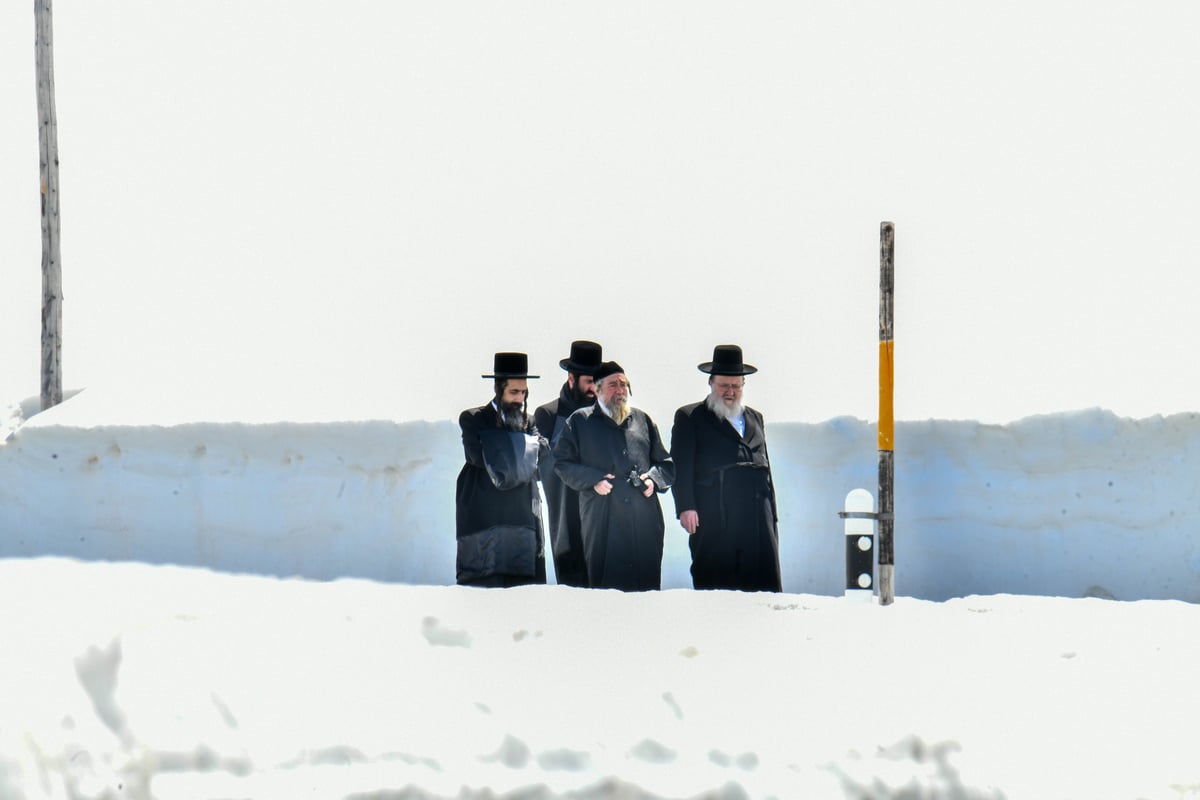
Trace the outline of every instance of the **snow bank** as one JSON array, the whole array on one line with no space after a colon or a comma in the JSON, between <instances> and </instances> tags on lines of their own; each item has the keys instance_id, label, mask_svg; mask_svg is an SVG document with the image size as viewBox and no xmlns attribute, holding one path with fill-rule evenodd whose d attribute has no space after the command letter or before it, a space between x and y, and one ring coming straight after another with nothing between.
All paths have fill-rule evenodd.
<instances>
[{"instance_id":1,"label":"snow bank","mask_svg":"<svg viewBox=\"0 0 1200 800\"><path fill-rule=\"evenodd\" d=\"M164 424L134 424L106 405L111 399L86 393L29 420L0 449L0 526L5 532L0 556L67 555L92 560L129 560L209 567L225 571L319 578L350 576L417 583L454 583L453 493L456 472L454 426L450 423L368 421L319 423L184 422L164 419Z\"/></svg>"},{"instance_id":2,"label":"snow bank","mask_svg":"<svg viewBox=\"0 0 1200 800\"><path fill-rule=\"evenodd\" d=\"M126 406L115 396L89 390L19 425L0 449L0 557L58 556L199 566L225 571L326 579L351 577L416 584L451 584L454 578L453 491L463 455L454 422L236 420L203 421L167 412L181 405L163 401L154 413ZM896 549L898 594L927 599L997 593L1200 601L1200 538L1196 534L1200 496L1192 465L1200 462L1200 414L1131 420L1092 410L1030 418L1002 426L965 421L899 422L896 435ZM846 493L856 487L876 488L875 426L842 417L821 424L769 423L768 433L779 497L785 591L837 596L844 589L842 525L837 516ZM663 571L665 588L690 586L686 540L667 501L668 539ZM669 410L649 410L669 428Z\"/></svg>"}]
</instances>

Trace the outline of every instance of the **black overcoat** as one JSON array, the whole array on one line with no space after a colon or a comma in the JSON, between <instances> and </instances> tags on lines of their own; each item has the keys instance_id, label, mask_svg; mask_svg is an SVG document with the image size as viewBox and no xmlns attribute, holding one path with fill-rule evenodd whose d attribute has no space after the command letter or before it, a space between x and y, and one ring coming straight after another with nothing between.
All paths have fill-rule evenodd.
<instances>
[{"instance_id":1,"label":"black overcoat","mask_svg":"<svg viewBox=\"0 0 1200 800\"><path fill-rule=\"evenodd\" d=\"M620 427L596 405L579 409L569 417L554 451L556 473L565 484L579 493L582 537L590 587L632 591L660 589L664 523L658 495L666 491L674 480L674 465L655 424L646 413L634 408ZM631 471L648 475L657 490L647 499L642 488L633 488L628 481ZM610 473L614 490L603 497L592 488Z\"/></svg>"},{"instance_id":2,"label":"black overcoat","mask_svg":"<svg viewBox=\"0 0 1200 800\"><path fill-rule=\"evenodd\" d=\"M672 489L677 516L690 509L699 514L699 528L689 539L695 589L726 589L782 591L778 546L777 509L762 415L754 409L745 408L745 437L701 402L681 407L676 413L672 429L671 448L678 476Z\"/></svg>"},{"instance_id":3,"label":"black overcoat","mask_svg":"<svg viewBox=\"0 0 1200 800\"><path fill-rule=\"evenodd\" d=\"M533 415L536 428L550 441L551 454L539 462L539 474L548 509L548 525L550 534L556 578L559 584L584 587L588 584L583 552L578 493L560 480L554 470L555 461L552 452L565 427L566 420L576 409L575 399L568 384L564 382L559 398L537 408Z\"/></svg>"},{"instance_id":4,"label":"black overcoat","mask_svg":"<svg viewBox=\"0 0 1200 800\"><path fill-rule=\"evenodd\" d=\"M458 543L456 565L457 583L487 586L507 586L546 582L541 504L534 473L530 479L511 488L503 489L497 487L485 461L483 436L500 431L499 412L491 403L463 411L459 419L466 462L458 475L456 487L456 536ZM537 430L531 418L524 433L537 437ZM541 438L538 454L542 457L548 454L548 444Z\"/></svg>"}]
</instances>

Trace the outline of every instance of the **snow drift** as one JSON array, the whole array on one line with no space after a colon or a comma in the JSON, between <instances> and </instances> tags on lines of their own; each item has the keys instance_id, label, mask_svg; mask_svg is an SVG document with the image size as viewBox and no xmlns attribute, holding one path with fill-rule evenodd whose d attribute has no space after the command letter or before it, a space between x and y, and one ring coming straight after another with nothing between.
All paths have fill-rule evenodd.
<instances>
[{"instance_id":1,"label":"snow drift","mask_svg":"<svg viewBox=\"0 0 1200 800\"><path fill-rule=\"evenodd\" d=\"M27 420L16 406L8 414L10 433L0 452L0 557L56 556L197 566L224 571L324 579L347 577L411 584L454 583L453 487L463 457L457 428L451 421L296 421L275 418L207 421L199 412L167 413L181 405L165 402L153 413L124 407L119 397L89 390ZM1200 462L1200 415L1193 413L1135 420L1093 410L1028 418L1005 426L963 421L899 422L896 435L896 550L897 594L927 599L998 593L1200 601L1200 537L1196 536L1200 491L1189 465ZM857 486L876 490L875 426L857 419L841 418L818 424L767 422L779 500L784 589L789 592L836 595L844 589L842 525L837 516L846 493ZM690 587L686 541L669 501L663 588ZM669 429L670 409L650 409L652 416Z\"/></svg>"}]
</instances>

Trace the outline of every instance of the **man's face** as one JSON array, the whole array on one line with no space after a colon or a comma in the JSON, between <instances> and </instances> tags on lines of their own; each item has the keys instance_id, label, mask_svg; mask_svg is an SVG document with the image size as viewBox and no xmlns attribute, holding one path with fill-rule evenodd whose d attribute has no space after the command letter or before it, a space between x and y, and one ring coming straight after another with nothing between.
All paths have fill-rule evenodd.
<instances>
[{"instance_id":1,"label":"man's face","mask_svg":"<svg viewBox=\"0 0 1200 800\"><path fill-rule=\"evenodd\" d=\"M596 396L596 391L595 382L592 376L586 375L577 375L573 373L568 373L568 384L573 393L574 397L579 401L588 400L594 400Z\"/></svg>"},{"instance_id":2,"label":"man's face","mask_svg":"<svg viewBox=\"0 0 1200 800\"><path fill-rule=\"evenodd\" d=\"M505 385L501 395L501 402L504 406L511 407L515 406L519 408L526 401L528 394L527 379L509 379Z\"/></svg>"},{"instance_id":3,"label":"man's face","mask_svg":"<svg viewBox=\"0 0 1200 800\"><path fill-rule=\"evenodd\" d=\"M743 376L714 376L709 380L712 396L728 407L734 407L741 402L745 380Z\"/></svg>"},{"instance_id":4,"label":"man's face","mask_svg":"<svg viewBox=\"0 0 1200 800\"><path fill-rule=\"evenodd\" d=\"M630 385L624 374L616 374L604 378L596 387L596 393L606 407L612 408L617 405L622 405L627 403Z\"/></svg>"}]
</instances>

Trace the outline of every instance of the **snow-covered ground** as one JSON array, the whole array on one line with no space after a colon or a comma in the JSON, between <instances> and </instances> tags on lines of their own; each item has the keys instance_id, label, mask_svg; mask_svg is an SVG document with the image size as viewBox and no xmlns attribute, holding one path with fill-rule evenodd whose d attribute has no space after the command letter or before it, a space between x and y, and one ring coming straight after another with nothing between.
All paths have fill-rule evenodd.
<instances>
[{"instance_id":1,"label":"snow-covered ground","mask_svg":"<svg viewBox=\"0 0 1200 800\"><path fill-rule=\"evenodd\" d=\"M454 583L454 481L463 459L458 429L452 421L314 420L248 408L243 417L215 417L177 397L144 398L90 388L20 426L0 449L0 557L66 556L84 559L168 563L282 577L363 578L391 583L450 584ZM1200 601L1200 491L1193 466L1200 461L1200 413L1132 420L1095 410L1030 418L1002 426L968 421L899 422L896 435L896 592L931 601L966 595L1006 593ZM818 424L768 422L768 437L778 490L784 590L835 596L845 588L843 526L837 515L849 490L876 487L876 435L871 423L843 417ZM668 499L663 506L668 521L663 588L690 588L687 542ZM668 434L672 408L648 409Z\"/></svg>"},{"instance_id":2,"label":"snow-covered ground","mask_svg":"<svg viewBox=\"0 0 1200 800\"><path fill-rule=\"evenodd\" d=\"M780 499L785 591L781 596L691 591L684 535L670 519L662 592L636 595L548 586L492 591L453 587L453 482L463 456L453 422L295 419L280 411L238 418L206 416L167 396L154 403L89 388L43 414L12 406L0 462L0 798L442 798L475 799L826 798L1200 798L1200 760L1195 756L1200 694L1192 689L1200 638L1200 581L1194 476L1200 433L1200 414L1130 420L1099 410L1035 417L1000 427L965 421L901 422L897 427L897 601L887 608L842 599L844 540L836 513L851 488L875 486L875 428L859 419L767 425Z\"/></svg>"},{"instance_id":3,"label":"snow-covered ground","mask_svg":"<svg viewBox=\"0 0 1200 800\"><path fill-rule=\"evenodd\" d=\"M937 603L901 597L889 608L815 595L672 591L636 595L548 586L499 591L389 585L363 581L303 582L178 568L39 560L0 560L0 798L396 798L638 800L645 798L1047 798L1179 800L1200 797L1195 727L1200 711L1193 673L1200 654L1200 607L1180 602L978 596Z\"/></svg>"}]
</instances>

